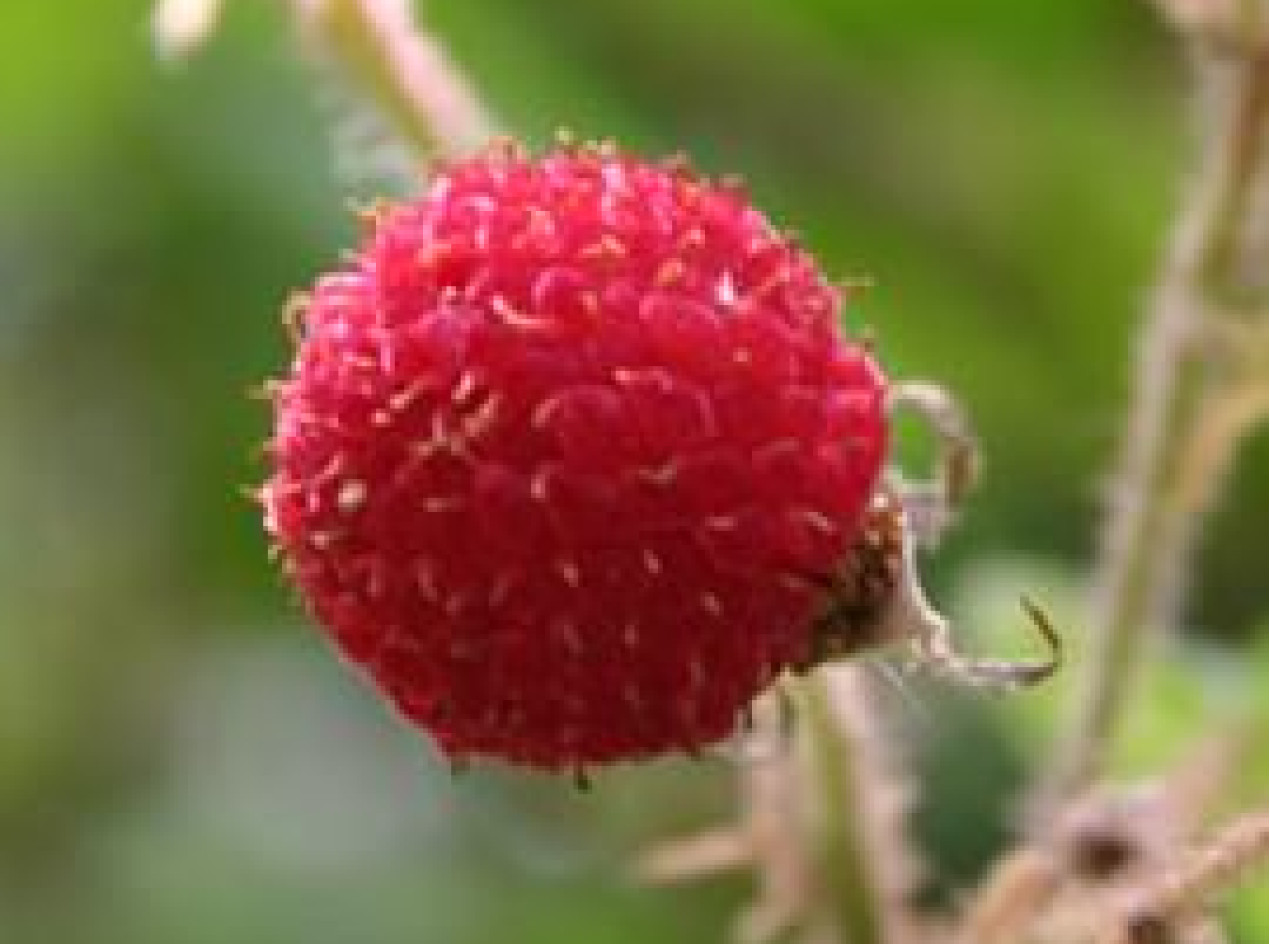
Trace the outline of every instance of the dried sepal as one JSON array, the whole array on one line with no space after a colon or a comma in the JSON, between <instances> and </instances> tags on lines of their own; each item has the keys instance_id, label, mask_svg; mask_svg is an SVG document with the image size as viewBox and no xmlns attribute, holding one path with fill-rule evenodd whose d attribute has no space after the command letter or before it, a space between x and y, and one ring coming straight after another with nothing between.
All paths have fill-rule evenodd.
<instances>
[{"instance_id":1,"label":"dried sepal","mask_svg":"<svg viewBox=\"0 0 1270 944\"><path fill-rule=\"evenodd\" d=\"M977 442L963 408L945 388L929 382L907 381L893 386L888 395L888 411L893 420L899 413L910 412L923 421L936 441L938 456L934 471L928 480L909 480L894 469L889 475L891 486L898 495L906 511L914 542L921 547L936 547L945 532L955 521L957 513L977 482L981 471L982 460Z\"/></svg>"}]
</instances>

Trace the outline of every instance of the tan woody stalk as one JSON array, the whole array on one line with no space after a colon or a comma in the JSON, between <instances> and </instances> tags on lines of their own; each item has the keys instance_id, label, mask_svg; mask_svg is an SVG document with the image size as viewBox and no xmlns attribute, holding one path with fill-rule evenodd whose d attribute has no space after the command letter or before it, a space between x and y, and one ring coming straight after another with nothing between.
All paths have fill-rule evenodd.
<instances>
[{"instance_id":1,"label":"tan woody stalk","mask_svg":"<svg viewBox=\"0 0 1270 944\"><path fill-rule=\"evenodd\" d=\"M413 15L411 0L283 0L284 6L299 27L308 50L323 69L325 97L332 99L337 160L349 177L389 180L395 185L414 185L421 159L467 154L488 143L496 127L481 101L439 43L422 28ZM220 22L225 0L156 0L151 22L156 49L162 59L172 61L187 57L209 41Z\"/></svg>"},{"instance_id":2,"label":"tan woody stalk","mask_svg":"<svg viewBox=\"0 0 1270 944\"><path fill-rule=\"evenodd\" d=\"M1262 810L1244 815L1222 829L1212 840L1158 880L1139 890L1121 916L1104 935L1100 944L1138 944L1143 941L1162 940L1159 932L1202 915L1213 893L1234 886L1250 869L1263 865L1270 843L1270 817Z\"/></svg>"},{"instance_id":3,"label":"tan woody stalk","mask_svg":"<svg viewBox=\"0 0 1270 944\"><path fill-rule=\"evenodd\" d=\"M1038 819L1043 819L1054 803L1077 793L1100 776L1115 729L1151 635L1176 623L1200 523L1217 498L1242 435L1266 410L1266 332L1264 247L1250 266L1249 243L1264 235L1266 146L1266 52L1263 27L1245 47L1214 46L1204 32L1194 41L1202 87L1197 101L1205 119L1197 169L1175 226L1141 336L1129 422L1110 501L1100 555L1082 697L1075 723L1037 802Z\"/></svg>"},{"instance_id":4,"label":"tan woody stalk","mask_svg":"<svg viewBox=\"0 0 1270 944\"><path fill-rule=\"evenodd\" d=\"M444 49L415 22L409 0L287 0L309 38L362 94L381 110L401 139L416 153L429 156L466 153L487 143L494 133L494 123L475 93L457 70Z\"/></svg>"},{"instance_id":5,"label":"tan woody stalk","mask_svg":"<svg viewBox=\"0 0 1270 944\"><path fill-rule=\"evenodd\" d=\"M757 896L737 921L736 941L752 944L788 939L814 944L902 944L916 939L907 901L919 872L903 831L908 788L891 755L866 668L844 663L824 666L804 678L787 680L790 705L772 691L755 705L754 753L739 769L744 812L737 824L650 849L637 863L638 877L651 882L679 881L746 866L755 873ZM799 722L790 742L783 712L796 706Z\"/></svg>"}]
</instances>

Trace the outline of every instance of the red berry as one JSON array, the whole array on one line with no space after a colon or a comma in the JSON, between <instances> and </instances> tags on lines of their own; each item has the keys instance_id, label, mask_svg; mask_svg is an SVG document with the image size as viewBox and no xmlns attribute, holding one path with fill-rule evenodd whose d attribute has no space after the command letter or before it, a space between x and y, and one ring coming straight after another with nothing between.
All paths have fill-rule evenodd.
<instances>
[{"instance_id":1,"label":"red berry","mask_svg":"<svg viewBox=\"0 0 1270 944\"><path fill-rule=\"evenodd\" d=\"M277 384L272 476L262 491L268 524L307 603L347 657L364 668L397 707L452 756L489 755L544 768L568 768L701 746L729 734L739 711L781 670L806 663L820 599L801 574L834 572L855 536L885 453L884 380L868 355L839 335L837 297L809 256L779 234L737 189L605 150L581 149L530 159L511 153L489 153L448 168L418 200L381 210L365 244L346 267L321 277L303 305L302 336L289 378Z\"/></svg>"}]
</instances>

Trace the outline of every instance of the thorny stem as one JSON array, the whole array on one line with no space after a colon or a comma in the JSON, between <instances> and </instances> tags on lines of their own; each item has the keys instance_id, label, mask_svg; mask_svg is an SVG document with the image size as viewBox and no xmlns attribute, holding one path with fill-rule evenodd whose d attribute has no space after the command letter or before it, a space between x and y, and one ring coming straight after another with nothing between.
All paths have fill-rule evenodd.
<instances>
[{"instance_id":1,"label":"thorny stem","mask_svg":"<svg viewBox=\"0 0 1270 944\"><path fill-rule=\"evenodd\" d=\"M1106 940L1110 944L1130 944L1143 939L1135 930L1144 927L1165 927L1170 919L1202 909L1210 895L1235 883L1253 866L1263 862L1270 846L1270 817L1263 811L1247 814L1227 826L1207 845L1194 854L1190 861L1137 894L1126 912L1122 925L1112 929Z\"/></svg>"},{"instance_id":2,"label":"thorny stem","mask_svg":"<svg viewBox=\"0 0 1270 944\"><path fill-rule=\"evenodd\" d=\"M808 677L788 676L781 689L770 690L754 707L756 729L775 737L795 736L788 749L749 759L738 772L744 806L740 823L660 846L640 858L636 873L647 882L679 881L745 865L754 871L758 887L755 899L738 920L736 940L753 944L797 939L808 944L892 944L913 939L913 919L906 909L919 872L904 832L904 814L909 794L907 785L888 758L887 737L880 731L868 677L858 665L840 663L822 666ZM797 703L799 726L787 733L780 719L786 697Z\"/></svg>"},{"instance_id":3,"label":"thorny stem","mask_svg":"<svg viewBox=\"0 0 1270 944\"><path fill-rule=\"evenodd\" d=\"M1038 800L1037 816L1042 819L1051 804L1079 791L1098 776L1151 628L1173 623L1200 516L1211 505L1242 432L1265 411L1255 405L1240 410L1219 443L1205 431L1214 415L1229 416L1225 402L1247 401L1250 384L1264 386L1264 343L1232 345L1228 355L1259 358L1262 367L1213 362L1213 342L1222 330L1255 334L1264 315L1264 287L1239 286L1234 272L1266 159L1266 53L1264 44L1256 52L1233 59L1211 58L1202 63L1206 105L1213 108L1196 176L1177 223L1144 327L1129 422L1097 570L1103 583L1095 593L1088 675L1073 732ZM1196 482L1196 449L1203 449L1204 482Z\"/></svg>"},{"instance_id":4,"label":"thorny stem","mask_svg":"<svg viewBox=\"0 0 1270 944\"><path fill-rule=\"evenodd\" d=\"M862 795L859 773L854 766L854 753L835 717L825 672L822 668L802 684L802 728L806 741L810 777L816 785L819 820L812 831L816 841L816 878L821 884L822 898L832 913L827 915L840 940L852 944L884 944L882 891L868 841L867 798Z\"/></svg>"},{"instance_id":5,"label":"thorny stem","mask_svg":"<svg viewBox=\"0 0 1270 944\"><path fill-rule=\"evenodd\" d=\"M423 31L414 20L409 0L288 0L304 27L323 50L385 115L401 138L418 154L427 156L461 154L484 145L494 134L494 124L474 92L452 64L443 48Z\"/></svg>"}]
</instances>

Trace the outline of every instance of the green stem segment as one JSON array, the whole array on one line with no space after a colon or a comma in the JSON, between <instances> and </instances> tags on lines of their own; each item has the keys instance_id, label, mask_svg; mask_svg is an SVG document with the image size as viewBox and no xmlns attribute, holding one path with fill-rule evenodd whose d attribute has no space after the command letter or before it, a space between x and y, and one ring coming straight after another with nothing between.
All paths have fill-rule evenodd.
<instances>
[{"instance_id":1,"label":"green stem segment","mask_svg":"<svg viewBox=\"0 0 1270 944\"><path fill-rule=\"evenodd\" d=\"M882 944L885 940L882 889L869 837L868 812L870 806L855 764L855 752L849 736L835 717L827 682L822 671L814 673L800 686L805 764L815 793L813 806L817 819L810 831L809 848L814 851L817 878L827 917L843 944Z\"/></svg>"}]
</instances>

